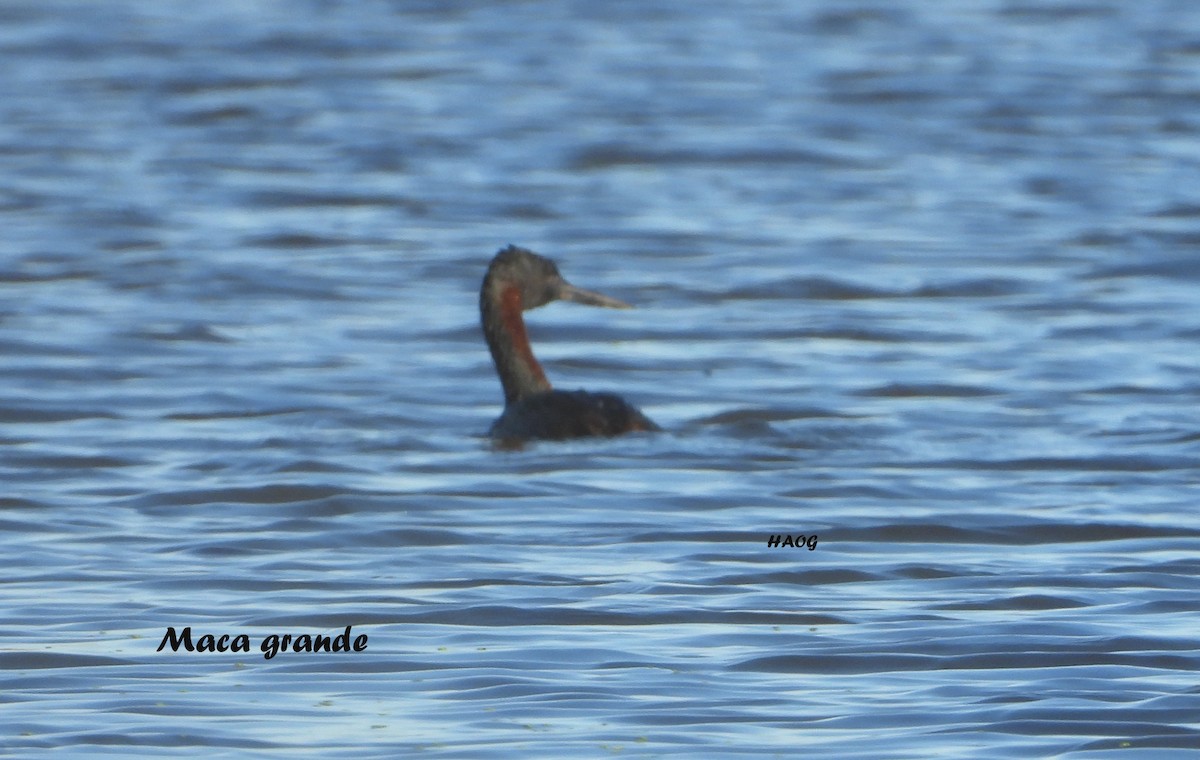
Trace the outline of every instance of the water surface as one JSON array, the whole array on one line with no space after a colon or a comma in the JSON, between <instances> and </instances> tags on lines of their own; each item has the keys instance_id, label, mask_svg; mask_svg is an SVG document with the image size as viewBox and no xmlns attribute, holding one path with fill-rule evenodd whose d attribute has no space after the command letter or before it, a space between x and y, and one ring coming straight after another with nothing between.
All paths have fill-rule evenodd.
<instances>
[{"instance_id":1,"label":"water surface","mask_svg":"<svg viewBox=\"0 0 1200 760\"><path fill-rule=\"evenodd\" d=\"M0 12L0 556L0 752L14 756L280 757L663 757L1016 758L1189 757L1200 747L1197 479L1200 474L1200 189L1200 8L1186 2L815 2L689 3L114 2L99 4L9 1ZM617 391L642 407L667 433L494 451L482 437L502 400L477 324L476 288L492 253L511 241L553 256L571 281L639 305L628 313L554 305L528 315L538 355L558 387ZM262 655L257 646L269 634L340 634L369 635L365 652ZM248 654L155 651L170 626L249 639ZM818 536L814 550L767 546L770 535Z\"/></svg>"}]
</instances>

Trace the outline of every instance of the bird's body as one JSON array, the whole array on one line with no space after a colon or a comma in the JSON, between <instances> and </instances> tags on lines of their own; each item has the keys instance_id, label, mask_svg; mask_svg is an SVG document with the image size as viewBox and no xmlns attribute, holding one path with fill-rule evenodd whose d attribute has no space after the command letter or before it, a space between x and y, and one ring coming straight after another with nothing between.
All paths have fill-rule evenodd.
<instances>
[{"instance_id":1,"label":"bird's body","mask_svg":"<svg viewBox=\"0 0 1200 760\"><path fill-rule=\"evenodd\" d=\"M490 435L495 438L509 440L541 439L554 440L595 436L609 437L636 431L655 431L660 429L635 407L617 395L610 393L591 393L583 390L571 391L552 390L532 395L507 406L502 414L492 425Z\"/></svg>"},{"instance_id":2,"label":"bird's body","mask_svg":"<svg viewBox=\"0 0 1200 760\"><path fill-rule=\"evenodd\" d=\"M480 304L483 331L505 394L505 410L492 426L489 434L495 439L509 441L536 439L558 440L594 436L613 436L636 431L652 431L660 429L635 407L614 394L554 390L529 345L522 312L558 299L611 308L629 308L623 302L572 286L562 278L553 262L525 249L509 246L494 256L481 287Z\"/></svg>"}]
</instances>

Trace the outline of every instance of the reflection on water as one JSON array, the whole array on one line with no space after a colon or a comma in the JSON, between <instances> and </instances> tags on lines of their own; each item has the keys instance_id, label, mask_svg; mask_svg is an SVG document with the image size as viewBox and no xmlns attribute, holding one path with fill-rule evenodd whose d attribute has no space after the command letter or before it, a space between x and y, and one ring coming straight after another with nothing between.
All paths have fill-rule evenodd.
<instances>
[{"instance_id":1,"label":"reflection on water","mask_svg":"<svg viewBox=\"0 0 1200 760\"><path fill-rule=\"evenodd\" d=\"M295 749L336 757L762 756L806 749L841 758L1095 756L1109 748L1157 759L1196 750L1198 432L1196 114L1200 11L1176 2L885 4L616 5L309 3L284 6L122 1L92 8L64 2L10 3L0 10L0 347L0 558L0 677L13 752L52 748L95 756L272 756ZM556 386L620 392L668 430L660 435L493 450L483 436L503 400L478 327L476 292L489 256L510 241L555 257L573 279L639 306L625 313L549 307L527 315L537 353ZM268 637L337 636L349 626L370 638L362 652L259 651ZM169 627L248 640L249 652L155 652Z\"/></svg>"}]
</instances>

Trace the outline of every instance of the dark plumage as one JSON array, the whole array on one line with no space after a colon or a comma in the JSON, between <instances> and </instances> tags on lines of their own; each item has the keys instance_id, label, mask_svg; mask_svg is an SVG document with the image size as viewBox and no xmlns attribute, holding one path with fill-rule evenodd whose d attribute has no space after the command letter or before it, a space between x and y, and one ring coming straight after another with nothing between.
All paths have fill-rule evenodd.
<instances>
[{"instance_id":1,"label":"dark plumage","mask_svg":"<svg viewBox=\"0 0 1200 760\"><path fill-rule=\"evenodd\" d=\"M558 440L594 436L613 436L636 431L655 431L660 429L636 408L614 394L554 390L532 352L521 313L559 299L608 308L629 308L628 304L606 296L574 287L564 280L553 262L530 251L510 245L494 257L484 278L480 294L481 318L484 334L505 393L505 410L491 427L490 434L493 438L509 441L532 439Z\"/></svg>"},{"instance_id":2,"label":"dark plumage","mask_svg":"<svg viewBox=\"0 0 1200 760\"><path fill-rule=\"evenodd\" d=\"M661 429L635 407L617 395L610 393L591 393L583 390L573 391L550 390L529 396L507 406L502 414L491 426L490 436L501 439L536 439L559 440L581 437L600 436L609 437L636 431L656 431Z\"/></svg>"}]
</instances>

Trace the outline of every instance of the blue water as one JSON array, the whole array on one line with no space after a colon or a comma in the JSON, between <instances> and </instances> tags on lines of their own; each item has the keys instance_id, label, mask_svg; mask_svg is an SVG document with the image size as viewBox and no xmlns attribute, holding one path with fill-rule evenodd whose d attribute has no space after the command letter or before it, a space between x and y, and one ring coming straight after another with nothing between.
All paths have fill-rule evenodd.
<instances>
[{"instance_id":1,"label":"blue water","mask_svg":"<svg viewBox=\"0 0 1200 760\"><path fill-rule=\"evenodd\" d=\"M1182 0L746 2L236 2L9 0L0 9L0 755L15 757L593 758L597 757L1192 758L1200 748L1200 173L1200 5ZM622 313L558 304L528 314L536 351L558 387L619 391L668 432L495 451L483 437L503 400L477 324L477 288L491 254L511 242L553 257L570 281L638 305ZM343 633L369 636L364 652L261 654L265 636ZM156 652L168 628L246 638L250 652ZM816 536L815 549L767 546L771 535Z\"/></svg>"}]
</instances>

